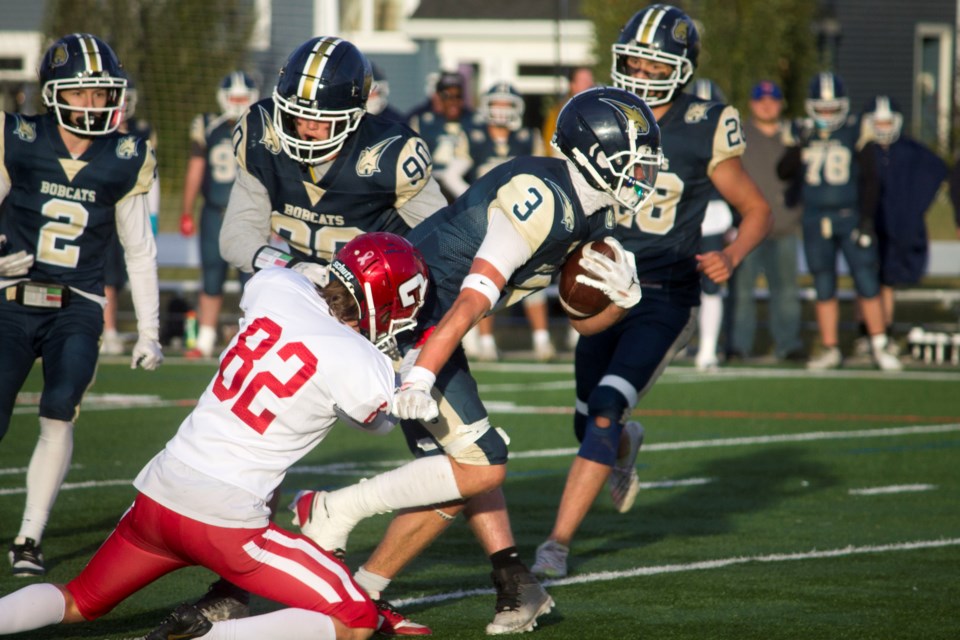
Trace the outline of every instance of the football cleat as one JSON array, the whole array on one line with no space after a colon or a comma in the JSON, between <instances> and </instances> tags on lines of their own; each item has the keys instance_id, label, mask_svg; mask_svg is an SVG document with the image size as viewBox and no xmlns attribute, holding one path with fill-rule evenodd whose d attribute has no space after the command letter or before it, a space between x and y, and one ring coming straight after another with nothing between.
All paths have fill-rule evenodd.
<instances>
[{"instance_id":1,"label":"football cleat","mask_svg":"<svg viewBox=\"0 0 960 640\"><path fill-rule=\"evenodd\" d=\"M181 604L161 622L159 626L146 635L142 640L188 640L204 636L211 630L213 623L206 618L195 605L187 604Z\"/></svg>"},{"instance_id":2,"label":"football cleat","mask_svg":"<svg viewBox=\"0 0 960 640\"><path fill-rule=\"evenodd\" d=\"M487 635L497 635L532 631L537 625L538 618L550 612L554 606L554 602L533 574L523 564L495 570L490 574L497 593L496 611L493 621L486 626Z\"/></svg>"},{"instance_id":3,"label":"football cleat","mask_svg":"<svg viewBox=\"0 0 960 640\"><path fill-rule=\"evenodd\" d=\"M390 636L432 635L432 631L429 627L415 622L407 618L388 602L384 600L375 600L374 603L377 607L378 611L378 625L376 630L380 635Z\"/></svg>"},{"instance_id":4,"label":"football cleat","mask_svg":"<svg viewBox=\"0 0 960 640\"><path fill-rule=\"evenodd\" d=\"M548 539L537 547L535 561L530 571L539 578L561 578L566 576L568 572L567 565L567 560L570 548L554 540Z\"/></svg>"},{"instance_id":5,"label":"football cleat","mask_svg":"<svg viewBox=\"0 0 960 640\"><path fill-rule=\"evenodd\" d=\"M193 604L209 621L213 622L244 618L249 616L249 592L234 585L222 578L211 584L206 594Z\"/></svg>"},{"instance_id":6,"label":"football cleat","mask_svg":"<svg viewBox=\"0 0 960 640\"><path fill-rule=\"evenodd\" d=\"M875 365L882 371L890 371L894 372L902 370L903 366L898 357L885 348L873 350L873 360Z\"/></svg>"},{"instance_id":7,"label":"football cleat","mask_svg":"<svg viewBox=\"0 0 960 640\"><path fill-rule=\"evenodd\" d=\"M303 490L297 493L289 508L294 512L293 524L299 527L302 533L311 539L321 548L332 553L337 557L342 559L349 535L355 524L349 524L342 522L332 513L327 509L325 497L329 494L324 491Z\"/></svg>"},{"instance_id":8,"label":"football cleat","mask_svg":"<svg viewBox=\"0 0 960 640\"><path fill-rule=\"evenodd\" d=\"M827 347L822 351L820 355L808 361L806 367L809 370L825 370L836 369L840 367L843 359L838 347Z\"/></svg>"},{"instance_id":9,"label":"football cleat","mask_svg":"<svg viewBox=\"0 0 960 640\"><path fill-rule=\"evenodd\" d=\"M33 577L43 575L45 571L43 554L40 546L31 538L17 537L11 545L8 553L8 557L12 567L12 575L16 577Z\"/></svg>"},{"instance_id":10,"label":"football cleat","mask_svg":"<svg viewBox=\"0 0 960 640\"><path fill-rule=\"evenodd\" d=\"M639 492L640 484L638 475L635 468L637 455L643 442L645 432L641 424L637 422L626 422L623 432L628 438L630 447L627 456L621 461L615 462L607 482L615 508L620 513L626 513L631 509Z\"/></svg>"}]
</instances>

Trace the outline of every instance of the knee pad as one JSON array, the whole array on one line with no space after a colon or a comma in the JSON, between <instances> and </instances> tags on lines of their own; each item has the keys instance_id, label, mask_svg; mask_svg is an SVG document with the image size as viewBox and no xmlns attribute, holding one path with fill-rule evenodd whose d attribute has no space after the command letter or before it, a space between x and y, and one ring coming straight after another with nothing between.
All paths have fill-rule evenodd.
<instances>
[{"instance_id":1,"label":"knee pad","mask_svg":"<svg viewBox=\"0 0 960 640\"><path fill-rule=\"evenodd\" d=\"M612 467L617 461L620 437L623 427L623 423L614 421L606 428L599 427L596 423L595 418L591 416L587 420L584 439L578 452L579 457Z\"/></svg>"},{"instance_id":2,"label":"knee pad","mask_svg":"<svg viewBox=\"0 0 960 640\"><path fill-rule=\"evenodd\" d=\"M612 376L606 376L601 382L591 393L587 405L587 414L591 417L606 417L612 422L624 422L626 413L636 401L637 397L636 392L625 379ZM618 382L621 388L614 387ZM633 395L629 399L626 394Z\"/></svg>"}]
</instances>

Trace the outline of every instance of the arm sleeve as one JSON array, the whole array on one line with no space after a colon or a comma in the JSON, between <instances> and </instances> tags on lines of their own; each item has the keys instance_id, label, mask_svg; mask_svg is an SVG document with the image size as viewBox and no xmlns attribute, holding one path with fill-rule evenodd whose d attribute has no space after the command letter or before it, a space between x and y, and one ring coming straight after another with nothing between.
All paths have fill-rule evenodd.
<instances>
[{"instance_id":1,"label":"arm sleeve","mask_svg":"<svg viewBox=\"0 0 960 640\"><path fill-rule=\"evenodd\" d=\"M406 201L402 206L398 207L397 211L401 218L412 228L441 208L446 206L447 202L436 180L431 176L424 187L413 197Z\"/></svg>"},{"instance_id":2,"label":"arm sleeve","mask_svg":"<svg viewBox=\"0 0 960 640\"><path fill-rule=\"evenodd\" d=\"M800 174L802 167L800 146L790 146L785 151L783 155L778 162L776 169L778 177L782 180L788 181L794 179Z\"/></svg>"},{"instance_id":3,"label":"arm sleeve","mask_svg":"<svg viewBox=\"0 0 960 640\"><path fill-rule=\"evenodd\" d=\"M960 229L960 159L955 164L949 175L949 184L950 196L954 211L954 215L956 226Z\"/></svg>"},{"instance_id":4,"label":"arm sleeve","mask_svg":"<svg viewBox=\"0 0 960 640\"><path fill-rule=\"evenodd\" d=\"M475 257L485 260L493 265L507 281L515 271L532 257L532 249L528 241L511 222L500 208L491 208L490 213L490 218L486 235Z\"/></svg>"},{"instance_id":5,"label":"arm sleeve","mask_svg":"<svg viewBox=\"0 0 960 640\"><path fill-rule=\"evenodd\" d=\"M116 206L116 220L118 237L122 246L131 288L132 301L137 319L138 334L159 341L159 297L157 267L157 249L150 221L150 213L147 194L137 194L121 200Z\"/></svg>"},{"instance_id":6,"label":"arm sleeve","mask_svg":"<svg viewBox=\"0 0 960 640\"><path fill-rule=\"evenodd\" d=\"M269 242L270 234L271 204L266 188L246 170L238 167L236 179L233 185L221 228L219 241L221 254L225 261L242 271L249 273L253 272L253 259L256 253L261 247Z\"/></svg>"}]
</instances>

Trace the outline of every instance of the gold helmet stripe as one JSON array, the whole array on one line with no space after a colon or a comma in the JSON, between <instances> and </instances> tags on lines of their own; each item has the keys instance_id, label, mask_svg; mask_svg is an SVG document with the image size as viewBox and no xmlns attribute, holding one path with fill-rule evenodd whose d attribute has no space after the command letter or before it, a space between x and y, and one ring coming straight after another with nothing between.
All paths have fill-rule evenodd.
<instances>
[{"instance_id":1,"label":"gold helmet stripe","mask_svg":"<svg viewBox=\"0 0 960 640\"><path fill-rule=\"evenodd\" d=\"M828 73L822 73L819 75L820 89L820 100L834 100L836 97L834 90L833 76Z\"/></svg>"},{"instance_id":2,"label":"gold helmet stripe","mask_svg":"<svg viewBox=\"0 0 960 640\"><path fill-rule=\"evenodd\" d=\"M330 56L336 47L342 40L338 38L324 38L317 41L311 54L308 58L301 76L297 93L299 98L313 101L320 86L319 81L325 66Z\"/></svg>"},{"instance_id":3,"label":"gold helmet stripe","mask_svg":"<svg viewBox=\"0 0 960 640\"><path fill-rule=\"evenodd\" d=\"M638 28L635 40L641 44L651 44L656 31L667 12L661 5L654 5L647 13Z\"/></svg>"},{"instance_id":4,"label":"gold helmet stripe","mask_svg":"<svg viewBox=\"0 0 960 640\"><path fill-rule=\"evenodd\" d=\"M97 43L95 39L86 34L76 34L83 54L85 58L86 66L90 73L98 73L103 71L103 64L100 52Z\"/></svg>"}]
</instances>

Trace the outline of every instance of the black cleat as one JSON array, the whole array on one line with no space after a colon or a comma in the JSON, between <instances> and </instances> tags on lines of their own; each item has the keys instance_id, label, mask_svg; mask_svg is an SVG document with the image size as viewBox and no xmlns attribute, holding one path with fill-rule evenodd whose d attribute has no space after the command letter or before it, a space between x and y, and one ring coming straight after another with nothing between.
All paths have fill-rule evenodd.
<instances>
[{"instance_id":1,"label":"black cleat","mask_svg":"<svg viewBox=\"0 0 960 640\"><path fill-rule=\"evenodd\" d=\"M12 575L16 577L34 577L43 575L45 571L43 554L40 546L31 538L17 538L11 545L8 553L8 557L12 568ZM16 541L23 540L22 544Z\"/></svg>"},{"instance_id":2,"label":"black cleat","mask_svg":"<svg viewBox=\"0 0 960 640\"><path fill-rule=\"evenodd\" d=\"M214 622L249 617L249 592L234 585L222 578L211 584L206 594L193 604L209 621Z\"/></svg>"},{"instance_id":3,"label":"black cleat","mask_svg":"<svg viewBox=\"0 0 960 640\"><path fill-rule=\"evenodd\" d=\"M187 604L181 604L161 622L159 626L146 635L142 640L188 640L204 636L211 630L213 623L205 617L195 605Z\"/></svg>"}]
</instances>

